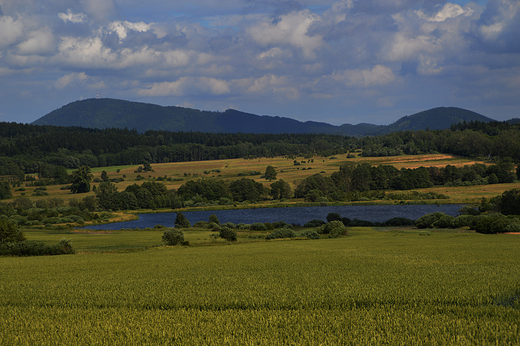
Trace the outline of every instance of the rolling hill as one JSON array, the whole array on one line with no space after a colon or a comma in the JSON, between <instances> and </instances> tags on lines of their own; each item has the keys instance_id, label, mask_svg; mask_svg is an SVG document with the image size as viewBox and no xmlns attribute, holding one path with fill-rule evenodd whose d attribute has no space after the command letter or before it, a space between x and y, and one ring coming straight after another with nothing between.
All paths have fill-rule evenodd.
<instances>
[{"instance_id":1,"label":"rolling hill","mask_svg":"<svg viewBox=\"0 0 520 346\"><path fill-rule=\"evenodd\" d=\"M124 128L135 129L140 132L151 130L182 131L194 131L218 133L315 133L338 134L353 136L376 135L405 130L434 129L450 128L451 124L463 121L479 121L488 122L492 119L468 110L451 107L439 107L404 117L387 126L380 125L364 124L336 126L321 122L308 121L304 122L284 117L261 116L230 109L223 112L202 111L193 109L173 106L166 107L151 104L112 99L89 99L73 102L49 113L31 124L40 125L73 126L92 128Z\"/></svg>"}]
</instances>

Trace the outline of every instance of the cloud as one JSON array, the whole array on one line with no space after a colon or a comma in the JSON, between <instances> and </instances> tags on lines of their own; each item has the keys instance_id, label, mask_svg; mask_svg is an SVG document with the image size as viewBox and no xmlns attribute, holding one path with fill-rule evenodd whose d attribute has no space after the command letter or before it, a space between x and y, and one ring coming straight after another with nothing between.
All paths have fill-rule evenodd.
<instances>
[{"instance_id":1,"label":"cloud","mask_svg":"<svg viewBox=\"0 0 520 346\"><path fill-rule=\"evenodd\" d=\"M520 52L520 40L519 36L520 30L520 3L516 0L489 0L485 10L477 22L473 23L472 32L476 39L479 48L490 52L509 53L507 52L516 53Z\"/></svg>"},{"instance_id":2,"label":"cloud","mask_svg":"<svg viewBox=\"0 0 520 346\"><path fill-rule=\"evenodd\" d=\"M85 12L91 17L101 22L106 21L111 17L117 13L115 1L111 0L80 0L80 4L81 4Z\"/></svg>"},{"instance_id":3,"label":"cloud","mask_svg":"<svg viewBox=\"0 0 520 346\"><path fill-rule=\"evenodd\" d=\"M229 93L230 89L227 82L225 81L212 78L202 77L197 78L183 77L176 81L170 82L155 83L148 88L144 89L140 89L137 91L139 95L148 96L174 96L197 95L202 94L221 95Z\"/></svg>"},{"instance_id":4,"label":"cloud","mask_svg":"<svg viewBox=\"0 0 520 346\"><path fill-rule=\"evenodd\" d=\"M472 1L462 6L460 1L430 0L273 0L247 1L239 0L174 2L125 0L65 0L42 2L38 0L0 0L0 55L1 95L19 95L26 91L34 96L42 95L40 104L35 103L33 113L42 112L44 102L61 105L64 95L84 95L83 89L106 88L119 97L168 104L188 104L221 108L227 105L262 114L277 113L284 116L313 118L312 112L325 113L332 119L346 113L377 114L378 107L409 110L448 104L464 107L471 101L476 105L487 103L515 104L520 112L520 103L511 95L520 94L519 76L520 64L520 3L516 0L488 0L484 7ZM60 95L48 96L48 84L60 90Z\"/></svg>"},{"instance_id":5,"label":"cloud","mask_svg":"<svg viewBox=\"0 0 520 346\"><path fill-rule=\"evenodd\" d=\"M30 32L27 39L23 42L18 45L19 54L24 55L43 55L52 53L54 50L54 37L50 28L46 27L36 31Z\"/></svg>"},{"instance_id":6,"label":"cloud","mask_svg":"<svg viewBox=\"0 0 520 346\"><path fill-rule=\"evenodd\" d=\"M58 16L61 19L65 22L69 21L73 23L81 23L85 22L87 18L86 14L82 13L75 14L69 9L67 9L67 13L59 13Z\"/></svg>"},{"instance_id":7,"label":"cloud","mask_svg":"<svg viewBox=\"0 0 520 346\"><path fill-rule=\"evenodd\" d=\"M2 16L0 19L0 50L11 44L15 43L18 39L22 37L23 29L23 24L20 20L16 20L9 16Z\"/></svg>"},{"instance_id":8,"label":"cloud","mask_svg":"<svg viewBox=\"0 0 520 346\"><path fill-rule=\"evenodd\" d=\"M71 85L72 83L79 82L77 81L83 82L87 80L87 76L86 74L82 72L83 73L72 73L64 76L58 79L54 84L55 88L60 89L62 89L66 87Z\"/></svg>"},{"instance_id":9,"label":"cloud","mask_svg":"<svg viewBox=\"0 0 520 346\"><path fill-rule=\"evenodd\" d=\"M266 18L258 24L250 28L249 32L255 41L262 46L266 46L287 45L299 48L303 51L305 58L310 59L315 59L315 50L322 45L322 36L316 35L311 37L306 34L313 23L319 20L319 17L307 10L291 13L281 16L279 20L275 23Z\"/></svg>"},{"instance_id":10,"label":"cloud","mask_svg":"<svg viewBox=\"0 0 520 346\"><path fill-rule=\"evenodd\" d=\"M332 76L333 79L340 81L344 83L349 87L364 87L385 86L394 82L396 78L391 68L381 65L377 65L370 69L359 70L361 69L353 70L347 70L335 73Z\"/></svg>"}]
</instances>

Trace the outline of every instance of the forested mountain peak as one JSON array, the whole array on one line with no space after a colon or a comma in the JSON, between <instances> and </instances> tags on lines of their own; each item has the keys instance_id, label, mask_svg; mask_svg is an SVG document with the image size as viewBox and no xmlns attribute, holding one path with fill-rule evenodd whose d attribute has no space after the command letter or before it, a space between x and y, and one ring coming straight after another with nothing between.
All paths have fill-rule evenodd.
<instances>
[{"instance_id":1,"label":"forested mountain peak","mask_svg":"<svg viewBox=\"0 0 520 346\"><path fill-rule=\"evenodd\" d=\"M260 116L231 109L222 112L202 111L183 107L171 106L166 107L152 104L112 99L89 99L73 102L47 114L32 124L39 125L74 126L90 128L122 128L135 129L141 133L148 130L183 131L195 131L217 133L317 133L359 136L383 134L395 131L428 129L440 129L449 128L453 123L475 121L488 122L492 119L468 110L452 107L440 107L428 110L404 117L387 126L368 124L364 123L355 125L345 124L340 126L336 126L321 122L310 121L304 122L284 117Z\"/></svg>"}]
</instances>

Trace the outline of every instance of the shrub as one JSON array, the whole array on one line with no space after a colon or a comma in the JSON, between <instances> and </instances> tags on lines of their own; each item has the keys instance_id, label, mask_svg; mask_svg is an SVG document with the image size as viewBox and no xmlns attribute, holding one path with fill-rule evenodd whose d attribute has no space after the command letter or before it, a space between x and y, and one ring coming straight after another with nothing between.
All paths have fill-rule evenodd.
<instances>
[{"instance_id":1,"label":"shrub","mask_svg":"<svg viewBox=\"0 0 520 346\"><path fill-rule=\"evenodd\" d=\"M209 222L211 223L215 223L220 226L220 222L218 218L215 214L211 214L209 217Z\"/></svg>"},{"instance_id":2,"label":"shrub","mask_svg":"<svg viewBox=\"0 0 520 346\"><path fill-rule=\"evenodd\" d=\"M69 239L62 238L60 242L56 245L47 245L42 242L36 241L24 241L16 242L12 243L0 244L0 255L23 256L33 256L54 255L69 254L73 254L76 252L72 246L72 241Z\"/></svg>"},{"instance_id":3,"label":"shrub","mask_svg":"<svg viewBox=\"0 0 520 346\"><path fill-rule=\"evenodd\" d=\"M224 239L228 241L236 241L237 239L237 232L234 230L230 228L226 227L222 227L220 230L219 236Z\"/></svg>"},{"instance_id":4,"label":"shrub","mask_svg":"<svg viewBox=\"0 0 520 346\"><path fill-rule=\"evenodd\" d=\"M464 214L454 218L451 222L451 228L455 228L470 227L475 216L473 215L468 214Z\"/></svg>"},{"instance_id":5,"label":"shrub","mask_svg":"<svg viewBox=\"0 0 520 346\"><path fill-rule=\"evenodd\" d=\"M505 231L508 232L516 233L520 233L520 222L512 222L505 227Z\"/></svg>"},{"instance_id":6,"label":"shrub","mask_svg":"<svg viewBox=\"0 0 520 346\"><path fill-rule=\"evenodd\" d=\"M324 225L320 226L319 230L318 228L318 233L327 234L329 234L329 238L335 238L346 234L346 228L342 221L336 220L328 222Z\"/></svg>"},{"instance_id":7,"label":"shrub","mask_svg":"<svg viewBox=\"0 0 520 346\"><path fill-rule=\"evenodd\" d=\"M250 229L251 225L249 224L239 223L237 226L238 229Z\"/></svg>"},{"instance_id":8,"label":"shrub","mask_svg":"<svg viewBox=\"0 0 520 346\"><path fill-rule=\"evenodd\" d=\"M336 221L341 221L342 219L340 214L338 213L329 213L326 218L327 220L327 222Z\"/></svg>"},{"instance_id":9,"label":"shrub","mask_svg":"<svg viewBox=\"0 0 520 346\"><path fill-rule=\"evenodd\" d=\"M0 244L4 243L8 243L24 241L26 239L22 232L19 230L17 226L10 222L6 220L2 219L0 219Z\"/></svg>"},{"instance_id":10,"label":"shrub","mask_svg":"<svg viewBox=\"0 0 520 346\"><path fill-rule=\"evenodd\" d=\"M306 230L299 235L302 237L306 237L310 239L319 239L320 237L318 233L316 231L312 230Z\"/></svg>"},{"instance_id":11,"label":"shrub","mask_svg":"<svg viewBox=\"0 0 520 346\"><path fill-rule=\"evenodd\" d=\"M401 217L395 217L386 221L381 224L383 226L397 226L414 225L415 221L407 218Z\"/></svg>"},{"instance_id":12,"label":"shrub","mask_svg":"<svg viewBox=\"0 0 520 346\"><path fill-rule=\"evenodd\" d=\"M323 225L326 223L322 220L316 219L314 219L310 221L306 223L305 223L304 227L318 227Z\"/></svg>"},{"instance_id":13,"label":"shrub","mask_svg":"<svg viewBox=\"0 0 520 346\"><path fill-rule=\"evenodd\" d=\"M162 237L163 242L164 242L168 245L176 246L175 245L185 242L184 241L184 234L181 230L172 228L168 228L164 233Z\"/></svg>"},{"instance_id":14,"label":"shrub","mask_svg":"<svg viewBox=\"0 0 520 346\"><path fill-rule=\"evenodd\" d=\"M210 222L207 226L207 228L211 229L211 230L216 232L220 231L221 227L220 228L219 224L212 222Z\"/></svg>"},{"instance_id":15,"label":"shrub","mask_svg":"<svg viewBox=\"0 0 520 346\"><path fill-rule=\"evenodd\" d=\"M436 228L450 228L451 226L451 224L454 219L454 217L449 215L445 215L443 216L442 216L431 225L431 227Z\"/></svg>"},{"instance_id":16,"label":"shrub","mask_svg":"<svg viewBox=\"0 0 520 346\"><path fill-rule=\"evenodd\" d=\"M289 228L292 226L290 225L284 221L278 221L273 223L272 222L273 229L283 228L285 227Z\"/></svg>"},{"instance_id":17,"label":"shrub","mask_svg":"<svg viewBox=\"0 0 520 346\"><path fill-rule=\"evenodd\" d=\"M273 232L266 236L267 241L268 240L284 238L291 238L296 237L296 234L292 229L288 228L280 228L273 231Z\"/></svg>"},{"instance_id":18,"label":"shrub","mask_svg":"<svg viewBox=\"0 0 520 346\"><path fill-rule=\"evenodd\" d=\"M189 221L181 212L177 212L175 223L175 227L178 228L190 228L191 226L190 222Z\"/></svg>"},{"instance_id":19,"label":"shrub","mask_svg":"<svg viewBox=\"0 0 520 346\"><path fill-rule=\"evenodd\" d=\"M262 223L255 223L250 226L251 231L252 230L262 231L266 231L267 229L267 227Z\"/></svg>"},{"instance_id":20,"label":"shrub","mask_svg":"<svg viewBox=\"0 0 520 346\"><path fill-rule=\"evenodd\" d=\"M442 217L447 216L445 213L439 212L434 212L436 213L427 214L415 221L415 226L419 228L432 228L434 223L442 218Z\"/></svg>"},{"instance_id":21,"label":"shrub","mask_svg":"<svg viewBox=\"0 0 520 346\"><path fill-rule=\"evenodd\" d=\"M351 227L372 227L376 225L374 222L363 220L356 219L352 220L347 224Z\"/></svg>"},{"instance_id":22,"label":"shrub","mask_svg":"<svg viewBox=\"0 0 520 346\"><path fill-rule=\"evenodd\" d=\"M470 215L474 216L479 215L482 213L477 209L473 208L469 206L464 206L464 207L458 210L459 214L464 215Z\"/></svg>"},{"instance_id":23,"label":"shrub","mask_svg":"<svg viewBox=\"0 0 520 346\"><path fill-rule=\"evenodd\" d=\"M199 221L194 224L193 223L193 228L208 228L208 222L204 221Z\"/></svg>"},{"instance_id":24,"label":"shrub","mask_svg":"<svg viewBox=\"0 0 520 346\"><path fill-rule=\"evenodd\" d=\"M228 227L226 228L236 229L237 227L234 223L228 222L225 223L221 226L224 227Z\"/></svg>"},{"instance_id":25,"label":"shrub","mask_svg":"<svg viewBox=\"0 0 520 346\"><path fill-rule=\"evenodd\" d=\"M221 197L223 198L220 198L218 204L221 205L231 205L233 204L233 200L230 199L225 197Z\"/></svg>"}]
</instances>

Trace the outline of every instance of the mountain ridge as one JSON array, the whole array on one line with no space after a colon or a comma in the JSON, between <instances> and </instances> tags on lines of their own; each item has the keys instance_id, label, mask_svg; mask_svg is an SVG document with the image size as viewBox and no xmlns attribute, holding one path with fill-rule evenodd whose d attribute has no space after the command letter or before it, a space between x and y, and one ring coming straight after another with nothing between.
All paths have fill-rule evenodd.
<instances>
[{"instance_id":1,"label":"mountain ridge","mask_svg":"<svg viewBox=\"0 0 520 346\"><path fill-rule=\"evenodd\" d=\"M88 99L70 103L41 117L31 124L38 125L73 126L92 128L124 128L135 129L139 132L144 132L148 130L162 130L175 132L188 131L232 133L313 133L336 134L353 136L380 135L395 131L448 128L454 123L465 121L478 121L489 122L495 120L469 110L453 107L439 107L405 116L390 125L377 125L362 123L356 125L344 124L338 126L316 121L309 121L303 122L285 117L263 115L261 116L232 109L223 112L205 111L175 106L161 106L153 104L113 99Z\"/></svg>"}]
</instances>

